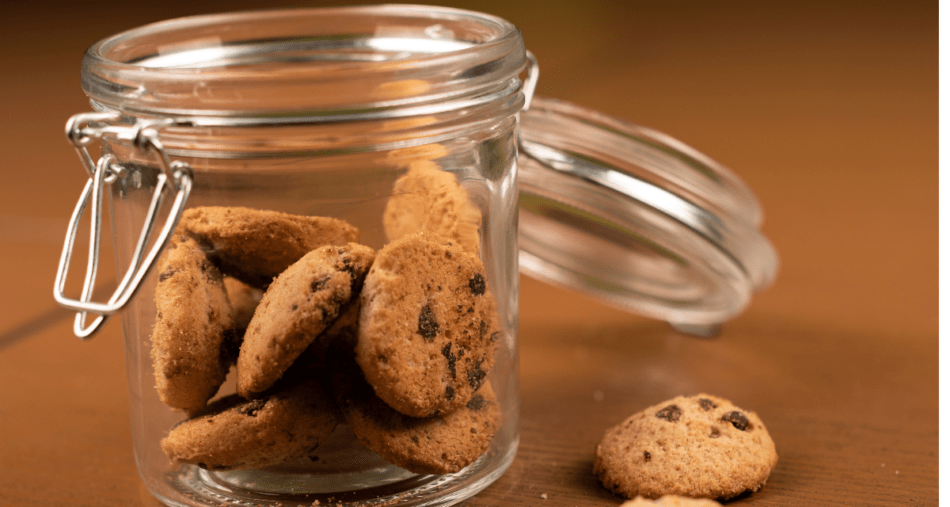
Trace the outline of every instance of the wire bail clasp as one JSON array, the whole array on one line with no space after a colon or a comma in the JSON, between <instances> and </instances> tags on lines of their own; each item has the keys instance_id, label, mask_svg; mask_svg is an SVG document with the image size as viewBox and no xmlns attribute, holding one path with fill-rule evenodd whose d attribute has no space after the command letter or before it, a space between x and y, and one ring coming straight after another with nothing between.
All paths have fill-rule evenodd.
<instances>
[{"instance_id":1,"label":"wire bail clasp","mask_svg":"<svg viewBox=\"0 0 950 507\"><path fill-rule=\"evenodd\" d=\"M169 159L158 138L158 129L181 123L171 119L141 121L130 127L115 124L120 118L119 113L82 113L72 116L66 125L66 135L75 148L90 178L86 184L70 219L54 285L54 299L63 307L77 311L73 329L75 335L81 339L88 339L98 330L108 317L122 309L135 294L167 242L180 219L192 187L193 175L191 167L186 163ZM106 138L129 141L144 154L154 152L161 170L157 180L145 221L129 267L110 298L104 303L92 301L98 267L102 217L103 188L126 176L128 172L113 154L103 154L96 163L87 149L88 145ZM88 205L90 209L90 239L86 273L80 299L65 297L64 288L80 221ZM166 191L175 196L168 217L147 253L146 249L153 234ZM96 318L87 325L89 313L95 314Z\"/></svg>"}]
</instances>

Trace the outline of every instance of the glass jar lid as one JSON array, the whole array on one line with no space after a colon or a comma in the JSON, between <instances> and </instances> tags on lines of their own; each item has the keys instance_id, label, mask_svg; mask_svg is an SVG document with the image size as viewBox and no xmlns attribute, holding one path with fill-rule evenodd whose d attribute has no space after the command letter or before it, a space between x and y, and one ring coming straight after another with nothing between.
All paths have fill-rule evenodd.
<instances>
[{"instance_id":1,"label":"glass jar lid","mask_svg":"<svg viewBox=\"0 0 950 507\"><path fill-rule=\"evenodd\" d=\"M279 9L193 16L150 24L109 37L91 46L83 56L82 87L98 109L190 119L198 125L240 125L242 117L258 121L306 123L396 117L439 113L448 108L455 110L492 100L499 93L505 94L525 65L525 51L521 34L514 25L496 16L453 8L404 5L379 5L324 8Z\"/></svg>"},{"instance_id":2,"label":"glass jar lid","mask_svg":"<svg viewBox=\"0 0 950 507\"><path fill-rule=\"evenodd\" d=\"M535 97L521 116L519 172L519 226L520 268L525 275L594 296L611 306L667 321L680 331L707 336L747 306L753 293L769 286L776 276L779 261L773 247L761 233L762 211L753 193L734 173L694 149L662 133L562 101Z\"/></svg>"}]
</instances>

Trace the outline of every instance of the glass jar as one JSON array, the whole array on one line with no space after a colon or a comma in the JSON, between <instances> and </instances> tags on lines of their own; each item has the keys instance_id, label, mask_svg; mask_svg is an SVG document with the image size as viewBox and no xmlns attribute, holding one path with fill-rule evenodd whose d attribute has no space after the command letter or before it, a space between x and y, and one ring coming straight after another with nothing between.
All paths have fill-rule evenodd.
<instances>
[{"instance_id":1,"label":"glass jar","mask_svg":"<svg viewBox=\"0 0 950 507\"><path fill-rule=\"evenodd\" d=\"M74 117L69 132L97 185L85 193L94 206L108 193L119 266L134 266L114 301L129 300L123 315L136 463L146 486L169 505L310 505L314 503L436 505L455 503L486 487L510 465L518 443L516 116L525 103L520 77L527 58L520 33L509 22L487 15L457 10L400 6L370 7L272 11L203 16L154 24L116 35L92 46L83 57L82 84L96 113ZM145 267L162 261L159 253L180 217L190 210L223 208L260 210L341 220L360 230L357 242L378 251L398 238L423 234L431 244L454 243L482 269L481 297L495 299L482 317L494 323L482 341L443 338L457 347L430 358L429 369L450 367L452 377L465 375L468 358L492 342L489 371L467 369L476 391L466 405L447 413L378 416L403 438L433 438L436 447L477 440L478 449L440 468L439 455L380 457L343 421L313 449L282 463L260 467L217 465L171 460L159 443L194 410L167 406L157 393L152 333L166 321L157 321L159 280L171 273ZM489 385L497 401L487 438L475 439L476 428L445 421L468 408ZM255 233L263 237L280 225L274 215L263 215ZM236 373L233 367L215 397L235 393ZM433 317L448 335L459 325L443 312ZM270 427L235 437L268 443ZM225 261L208 254L226 283L230 276ZM102 154L97 164L86 148L99 140ZM94 327L79 320L76 332L87 335ZM154 222L149 238L140 244L144 224ZM432 279L456 283L452 273ZM155 196L164 196L164 203L153 205ZM451 221L438 213L455 212ZM447 437L440 424L455 432ZM165 306L166 313L184 309Z\"/></svg>"},{"instance_id":2,"label":"glass jar","mask_svg":"<svg viewBox=\"0 0 950 507\"><path fill-rule=\"evenodd\" d=\"M86 52L81 81L95 112L73 116L66 130L90 176L71 222L53 291L59 304L78 311L74 331L81 339L92 335L110 315L123 311L135 457L149 491L169 505L449 505L474 495L502 474L514 458L518 441L517 303L518 271L601 298L607 304L668 321L681 332L708 336L746 307L752 293L770 285L778 269L775 252L759 230L763 214L752 192L727 169L670 136L551 98L532 100L537 68L514 25L491 15L439 7L375 6L266 11L193 17L149 25L102 40ZM259 392L242 387L242 360L253 337L234 321L299 323L298 314L270 312L271 294L290 286L299 253L263 278L247 279L232 292L227 283L266 261L263 250L290 251L277 237L287 221L309 220L316 217L359 230L358 243L372 248L378 259L363 283L351 283L321 324L287 361L274 386ZM385 333L414 336L413 354L435 335L450 341L413 365L470 381L467 403L420 414L392 401L361 350L375 320L365 303L378 294L416 306L392 304ZM283 450L297 429L275 423L251 431L242 426L303 379L312 380L333 399L320 414L341 414L334 430L291 452L273 452L277 432ZM178 371L161 362L170 347L193 350L159 332L164 328L218 337L199 363L220 362L228 373L220 388L193 404L173 404L161 385ZM477 272L453 287L482 303L454 305L460 315L478 311L477 327L466 328L429 308L446 277L423 251L463 260ZM104 196L109 195L109 213L121 279L108 302L93 302ZM161 442L173 434L200 435L200 443L237 442L243 456L264 454L273 461L184 457ZM64 294L76 233L87 208L91 208L91 241L84 288L78 300ZM171 283L183 270L161 256L188 250L190 284L203 289L183 304L168 305ZM428 238L390 282L372 273L382 255L420 237ZM211 396L231 400L221 411L241 428L228 439L195 426L218 428L205 406ZM475 449L449 466L430 462L447 459L449 439ZM213 234L237 228L237 215L255 224L230 244ZM167 313L200 316L198 325L170 326ZM368 402L360 406L347 389L357 383ZM435 458L414 448L431 436ZM195 224L212 215L210 233ZM291 426L305 417L276 418ZM407 296L417 284L425 299ZM343 264L347 277L358 278L351 265Z\"/></svg>"}]
</instances>

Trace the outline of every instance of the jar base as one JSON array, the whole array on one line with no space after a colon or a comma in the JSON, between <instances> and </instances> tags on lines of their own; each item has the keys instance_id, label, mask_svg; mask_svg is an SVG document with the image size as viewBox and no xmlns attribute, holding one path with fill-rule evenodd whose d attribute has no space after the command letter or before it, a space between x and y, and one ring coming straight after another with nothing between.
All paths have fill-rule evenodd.
<instances>
[{"instance_id":1,"label":"jar base","mask_svg":"<svg viewBox=\"0 0 950 507\"><path fill-rule=\"evenodd\" d=\"M518 442L514 441L507 449L492 448L468 467L457 473L442 475L418 475L388 464L376 457L382 464L326 474L316 473L309 467L305 470L301 464L282 465L280 469L221 472L208 471L193 465L182 465L166 477L164 492L151 490L155 496L165 504L175 507L243 506L252 507L317 507L323 505L338 507L358 507L397 504L401 506L449 506L469 498L485 488L504 473L515 457ZM294 467L300 467L297 473L292 472Z\"/></svg>"}]
</instances>

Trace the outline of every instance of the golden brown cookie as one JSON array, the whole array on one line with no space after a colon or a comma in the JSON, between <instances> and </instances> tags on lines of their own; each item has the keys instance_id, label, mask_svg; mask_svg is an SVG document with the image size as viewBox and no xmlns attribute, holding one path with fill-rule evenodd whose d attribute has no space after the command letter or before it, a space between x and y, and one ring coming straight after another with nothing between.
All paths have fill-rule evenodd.
<instances>
[{"instance_id":1,"label":"golden brown cookie","mask_svg":"<svg viewBox=\"0 0 950 507\"><path fill-rule=\"evenodd\" d=\"M630 499L639 495L650 498L666 495L727 499L748 491L756 491L764 485L778 459L774 444L763 423L755 413L740 409L727 400L706 394L688 397L681 396L648 408L634 415L607 431L595 451L594 471L607 488Z\"/></svg>"},{"instance_id":2,"label":"golden brown cookie","mask_svg":"<svg viewBox=\"0 0 950 507\"><path fill-rule=\"evenodd\" d=\"M343 416L358 439L389 462L413 472L423 474L441 474L457 472L470 464L483 454L500 426L501 414L495 395L489 383L485 382L466 404L450 414L420 418L407 416L393 409L375 395L373 389L365 380L360 369L353 360L352 353L344 340L337 340L330 347L328 365L330 369L330 390Z\"/></svg>"},{"instance_id":3,"label":"golden brown cookie","mask_svg":"<svg viewBox=\"0 0 950 507\"><path fill-rule=\"evenodd\" d=\"M232 309L232 313L234 320L234 327L239 330L243 334L251 320L255 311L263 296L263 290L248 285L232 277L225 276L223 280L224 284Z\"/></svg>"},{"instance_id":4,"label":"golden brown cookie","mask_svg":"<svg viewBox=\"0 0 950 507\"><path fill-rule=\"evenodd\" d=\"M195 464L203 468L214 470L257 468L273 465L304 456L325 440L338 424L339 417L334 405L317 380L310 378L260 399L246 400L237 395L230 395L211 404L203 411L173 428L161 442L162 449L169 458L177 462Z\"/></svg>"},{"instance_id":5,"label":"golden brown cookie","mask_svg":"<svg viewBox=\"0 0 950 507\"><path fill-rule=\"evenodd\" d=\"M326 245L344 245L349 242L359 241L359 229L336 218L293 215L274 211L235 207L196 207L185 211L178 227L195 236L208 251L209 259L217 265L222 272L257 287L266 287L278 275L308 252L318 247Z\"/></svg>"},{"instance_id":6,"label":"golden brown cookie","mask_svg":"<svg viewBox=\"0 0 950 507\"><path fill-rule=\"evenodd\" d=\"M232 311L220 272L207 258L204 250L191 237L175 234L161 257L158 266L158 280L155 296L157 315L151 338L151 351L158 394L161 401L173 408L189 411L201 409L216 392L224 381L234 356L228 353L228 342L236 340Z\"/></svg>"},{"instance_id":7,"label":"golden brown cookie","mask_svg":"<svg viewBox=\"0 0 950 507\"><path fill-rule=\"evenodd\" d=\"M467 251L477 254L479 247L479 229L481 225L481 213L472 203L466 190L459 184L454 175L441 169L437 164L428 160L419 160L409 163L407 172L394 183L393 194L387 203L383 217L384 230L388 239L392 241L410 234L425 231L439 234L459 244Z\"/></svg>"},{"instance_id":8,"label":"golden brown cookie","mask_svg":"<svg viewBox=\"0 0 950 507\"><path fill-rule=\"evenodd\" d=\"M311 251L278 276L266 291L249 325L240 349L237 365L237 392L243 396L250 398L262 393L275 383L301 353L308 348L315 338L336 320L351 302L357 298L368 270L376 253L369 247L351 243L344 246L327 246Z\"/></svg>"},{"instance_id":9,"label":"golden brown cookie","mask_svg":"<svg viewBox=\"0 0 950 507\"><path fill-rule=\"evenodd\" d=\"M361 297L356 359L378 396L392 407L407 415L421 417L450 412L465 405L482 384L494 361L497 325L496 304L486 285L485 271L480 260L454 243L432 234L418 233L391 242L378 252L375 263L367 275Z\"/></svg>"},{"instance_id":10,"label":"golden brown cookie","mask_svg":"<svg viewBox=\"0 0 950 507\"><path fill-rule=\"evenodd\" d=\"M647 499L640 496L625 502L619 507L721 507L721 504L715 501L703 498L693 498L671 495L667 495L654 500Z\"/></svg>"}]
</instances>

